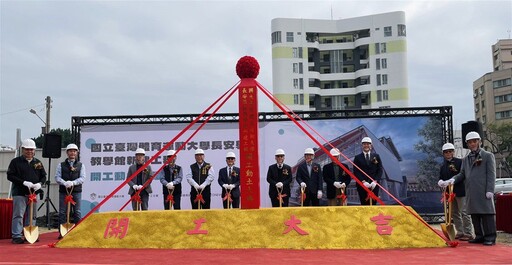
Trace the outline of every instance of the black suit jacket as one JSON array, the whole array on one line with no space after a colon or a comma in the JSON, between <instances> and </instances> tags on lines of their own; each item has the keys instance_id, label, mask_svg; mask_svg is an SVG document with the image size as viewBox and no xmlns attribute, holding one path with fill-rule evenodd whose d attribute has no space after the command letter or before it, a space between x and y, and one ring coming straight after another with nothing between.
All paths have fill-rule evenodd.
<instances>
[{"instance_id":1,"label":"black suit jacket","mask_svg":"<svg viewBox=\"0 0 512 265\"><path fill-rule=\"evenodd\" d=\"M267 174L267 181L269 184L269 195L272 199L273 198L277 197L278 193L275 184L279 182L283 182L283 193L288 195L288 198L290 195L290 184L292 180L292 173L291 168L288 164L283 164L283 166L281 170L283 176L279 177L278 171L281 169L278 169L277 164L272 164L274 165L269 166Z\"/></svg>"},{"instance_id":2,"label":"black suit jacket","mask_svg":"<svg viewBox=\"0 0 512 265\"><path fill-rule=\"evenodd\" d=\"M322 187L323 182L322 181L322 171L320 165L316 163L312 163L311 175L309 175L306 162L304 162L299 165L296 175L296 181L300 184L302 182L306 183L307 186L306 189L309 193L313 193L316 194L319 190L323 190Z\"/></svg>"},{"instance_id":3,"label":"black suit jacket","mask_svg":"<svg viewBox=\"0 0 512 265\"><path fill-rule=\"evenodd\" d=\"M345 184L347 188L351 181L351 179L350 175L346 172L334 162L332 162L323 166L323 178L327 185L327 198L330 199L334 199L336 196L336 187L333 185L335 181L345 183ZM339 175L337 179L335 179L334 171L334 167L339 167ZM342 165L349 169L348 165L344 163L342 163Z\"/></svg>"},{"instance_id":4,"label":"black suit jacket","mask_svg":"<svg viewBox=\"0 0 512 265\"><path fill-rule=\"evenodd\" d=\"M231 181L229 180L227 167L220 169L219 174L218 182L222 189L222 197L224 197L226 192L226 191L227 190L222 187L223 184L234 184L235 188L232 189L231 194L234 197L239 197L240 195L240 168L233 166L232 169Z\"/></svg>"},{"instance_id":5,"label":"black suit jacket","mask_svg":"<svg viewBox=\"0 0 512 265\"><path fill-rule=\"evenodd\" d=\"M458 174L460 172L462 165L462 159L456 158L454 157L449 163L445 158L440 170L440 177L438 177L442 180L447 180ZM465 183L463 181L458 183L454 184L453 191L456 195L456 197L464 197L465 195L465 186L464 188ZM453 165L452 167L449 165Z\"/></svg>"},{"instance_id":6,"label":"black suit jacket","mask_svg":"<svg viewBox=\"0 0 512 265\"><path fill-rule=\"evenodd\" d=\"M353 162L356 165L368 175L372 178L377 181L381 179L383 171L382 164L379 154L371 152L370 155L370 163L367 163L363 152L357 155L356 155ZM365 181L371 183L372 181L363 173L354 166L353 171L354 175L361 181Z\"/></svg>"}]
</instances>

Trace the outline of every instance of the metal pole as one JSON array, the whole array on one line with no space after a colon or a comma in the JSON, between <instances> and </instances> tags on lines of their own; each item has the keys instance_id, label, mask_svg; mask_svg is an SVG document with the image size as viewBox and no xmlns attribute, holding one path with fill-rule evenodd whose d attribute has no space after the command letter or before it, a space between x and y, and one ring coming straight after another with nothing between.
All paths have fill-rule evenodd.
<instances>
[{"instance_id":1,"label":"metal pole","mask_svg":"<svg viewBox=\"0 0 512 265\"><path fill-rule=\"evenodd\" d=\"M52 101L50 96L47 96L46 99L46 123L45 121L46 129L46 133L50 133L50 117L51 103Z\"/></svg>"}]
</instances>

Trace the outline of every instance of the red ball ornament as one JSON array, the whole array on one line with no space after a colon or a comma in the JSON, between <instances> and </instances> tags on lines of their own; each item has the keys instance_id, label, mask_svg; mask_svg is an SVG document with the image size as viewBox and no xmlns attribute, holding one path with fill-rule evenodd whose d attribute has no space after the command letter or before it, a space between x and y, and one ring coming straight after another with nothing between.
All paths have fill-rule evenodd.
<instances>
[{"instance_id":1,"label":"red ball ornament","mask_svg":"<svg viewBox=\"0 0 512 265\"><path fill-rule=\"evenodd\" d=\"M236 72L240 79L248 78L252 78L254 79L258 76L260 67L258 62L254 57L248 56L244 56L239 59L236 66Z\"/></svg>"}]
</instances>

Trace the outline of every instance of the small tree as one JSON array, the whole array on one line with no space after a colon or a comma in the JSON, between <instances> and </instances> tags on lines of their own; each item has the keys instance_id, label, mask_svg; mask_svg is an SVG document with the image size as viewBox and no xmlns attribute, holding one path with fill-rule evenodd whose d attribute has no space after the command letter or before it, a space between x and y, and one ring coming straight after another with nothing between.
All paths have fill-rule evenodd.
<instances>
[{"instance_id":1,"label":"small tree","mask_svg":"<svg viewBox=\"0 0 512 265\"><path fill-rule=\"evenodd\" d=\"M490 144L490 150L497 158L497 165L501 165L501 168L510 176L512 172L512 167L511 169L512 161L512 123L494 124L487 125L486 142Z\"/></svg>"}]
</instances>

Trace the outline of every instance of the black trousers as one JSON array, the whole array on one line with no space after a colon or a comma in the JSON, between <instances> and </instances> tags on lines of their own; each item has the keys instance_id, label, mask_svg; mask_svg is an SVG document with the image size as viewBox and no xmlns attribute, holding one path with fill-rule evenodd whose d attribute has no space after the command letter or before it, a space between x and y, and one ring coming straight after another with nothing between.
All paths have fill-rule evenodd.
<instances>
[{"instance_id":1,"label":"black trousers","mask_svg":"<svg viewBox=\"0 0 512 265\"><path fill-rule=\"evenodd\" d=\"M359 196L361 204L362 205L370 205L370 199L366 199L368 198L368 192L361 186L357 185L357 189ZM373 191L374 194L378 197L379 192L380 188L379 186L376 186ZM376 205L376 201L374 199L372 203L374 205Z\"/></svg>"},{"instance_id":2,"label":"black trousers","mask_svg":"<svg viewBox=\"0 0 512 265\"><path fill-rule=\"evenodd\" d=\"M275 196L269 195L271 200L272 206L273 207L279 207L279 199L278 201L277 196L276 194ZM289 203L289 196L282 198L282 207L288 207Z\"/></svg>"},{"instance_id":3,"label":"black trousers","mask_svg":"<svg viewBox=\"0 0 512 265\"><path fill-rule=\"evenodd\" d=\"M319 200L316 193L312 193L308 191L305 191L306 195L306 197L303 203L303 206L319 206ZM299 203L300 201L300 196L299 198Z\"/></svg>"},{"instance_id":4,"label":"black trousers","mask_svg":"<svg viewBox=\"0 0 512 265\"><path fill-rule=\"evenodd\" d=\"M236 197L232 195L231 197L232 201L231 204L233 209L234 208L239 208L240 202L240 196ZM223 200L223 208L226 209L227 209L227 200ZM223 197L224 198L225 194Z\"/></svg>"},{"instance_id":5,"label":"black trousers","mask_svg":"<svg viewBox=\"0 0 512 265\"><path fill-rule=\"evenodd\" d=\"M471 217L476 236L475 240L491 241L495 243L497 235L496 229L495 214L471 214Z\"/></svg>"},{"instance_id":6,"label":"black trousers","mask_svg":"<svg viewBox=\"0 0 512 265\"><path fill-rule=\"evenodd\" d=\"M180 210L181 198L181 194L174 194L173 196L174 202L172 205L174 210ZM164 194L163 198L164 208L165 210L169 210L169 202L166 202L167 196L169 194Z\"/></svg>"},{"instance_id":7,"label":"black trousers","mask_svg":"<svg viewBox=\"0 0 512 265\"><path fill-rule=\"evenodd\" d=\"M203 191L202 194L204 202L205 203L200 203L201 205L201 209L210 209L211 195L210 191ZM192 209L198 209L198 202L194 202L195 198L196 200L197 193L194 188L190 193L190 198Z\"/></svg>"}]
</instances>

